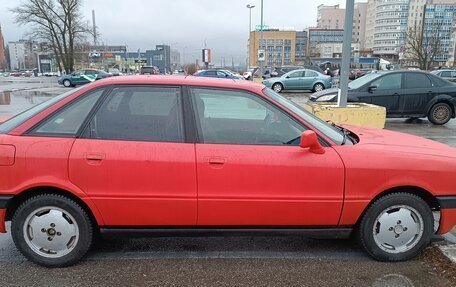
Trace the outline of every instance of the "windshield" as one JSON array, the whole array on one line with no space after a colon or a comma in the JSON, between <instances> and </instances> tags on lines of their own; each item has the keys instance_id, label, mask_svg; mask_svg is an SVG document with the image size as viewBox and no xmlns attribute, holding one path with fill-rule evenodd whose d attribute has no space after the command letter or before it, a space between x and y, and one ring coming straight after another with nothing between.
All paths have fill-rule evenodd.
<instances>
[{"instance_id":1,"label":"windshield","mask_svg":"<svg viewBox=\"0 0 456 287\"><path fill-rule=\"evenodd\" d=\"M377 73L371 73L367 74L362 77L352 81L348 84L349 89L357 89L364 85L370 81L382 75L383 74Z\"/></svg>"},{"instance_id":2,"label":"windshield","mask_svg":"<svg viewBox=\"0 0 456 287\"><path fill-rule=\"evenodd\" d=\"M342 144L344 140L344 133L339 129L331 125L324 121L307 111L302 107L280 95L269 88L264 88L263 93L288 109L300 117L305 121L325 135L337 144Z\"/></svg>"},{"instance_id":3,"label":"windshield","mask_svg":"<svg viewBox=\"0 0 456 287\"><path fill-rule=\"evenodd\" d=\"M73 94L83 88L85 86L81 86L81 87L74 89L50 99L35 106L19 114L4 122L0 124L0 134L9 132L23 123L29 119L34 116L63 99Z\"/></svg>"}]
</instances>

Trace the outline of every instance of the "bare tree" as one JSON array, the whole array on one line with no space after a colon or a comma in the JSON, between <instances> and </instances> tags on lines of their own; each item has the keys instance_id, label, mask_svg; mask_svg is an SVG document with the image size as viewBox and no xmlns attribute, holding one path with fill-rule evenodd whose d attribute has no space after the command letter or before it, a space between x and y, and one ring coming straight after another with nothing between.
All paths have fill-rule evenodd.
<instances>
[{"instance_id":1,"label":"bare tree","mask_svg":"<svg viewBox=\"0 0 456 287\"><path fill-rule=\"evenodd\" d=\"M450 33L442 29L442 22L435 22L428 25L423 29L419 29L416 27L412 27L405 33L406 45L406 53L409 58L417 63L420 69L424 70L428 70L436 59L443 54L442 38L448 35Z\"/></svg>"},{"instance_id":2,"label":"bare tree","mask_svg":"<svg viewBox=\"0 0 456 287\"><path fill-rule=\"evenodd\" d=\"M90 34L91 30L88 26L88 22L84 20L81 14L81 10L82 0L26 0L17 7L10 10L15 14L15 22L21 25L30 25L32 29L29 34L36 39L40 39L51 44L60 72L64 71L70 74L74 69L74 61L75 47L78 42L84 40L86 36Z\"/></svg>"}]
</instances>

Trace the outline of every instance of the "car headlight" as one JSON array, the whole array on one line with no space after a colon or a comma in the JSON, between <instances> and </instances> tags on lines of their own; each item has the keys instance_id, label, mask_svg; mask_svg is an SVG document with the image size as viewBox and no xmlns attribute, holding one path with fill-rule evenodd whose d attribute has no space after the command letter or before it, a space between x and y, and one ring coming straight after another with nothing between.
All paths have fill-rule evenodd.
<instances>
[{"instance_id":1,"label":"car headlight","mask_svg":"<svg viewBox=\"0 0 456 287\"><path fill-rule=\"evenodd\" d=\"M317 102L324 102L331 101L337 96L335 95L324 95L326 96L322 96L316 99Z\"/></svg>"}]
</instances>

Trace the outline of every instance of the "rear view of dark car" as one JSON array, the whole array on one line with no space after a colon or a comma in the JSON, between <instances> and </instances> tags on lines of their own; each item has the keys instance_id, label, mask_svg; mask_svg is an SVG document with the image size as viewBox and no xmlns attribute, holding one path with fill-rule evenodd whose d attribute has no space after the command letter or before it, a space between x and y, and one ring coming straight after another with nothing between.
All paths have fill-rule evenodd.
<instances>
[{"instance_id":1,"label":"rear view of dark car","mask_svg":"<svg viewBox=\"0 0 456 287\"><path fill-rule=\"evenodd\" d=\"M159 73L159 69L157 67L153 66L143 66L142 68L141 66L140 73L142 75L158 75Z\"/></svg>"},{"instance_id":2,"label":"rear view of dark car","mask_svg":"<svg viewBox=\"0 0 456 287\"><path fill-rule=\"evenodd\" d=\"M429 73L420 71L403 71L383 72L376 72L370 73L349 83L348 102L363 102L386 107L387 117L394 118L422 118L427 117L432 124L441 125L447 123L450 119L455 117L456 91L456 85L439 77ZM337 89L330 89L312 94L310 101L323 102L333 102L337 101Z\"/></svg>"}]
</instances>

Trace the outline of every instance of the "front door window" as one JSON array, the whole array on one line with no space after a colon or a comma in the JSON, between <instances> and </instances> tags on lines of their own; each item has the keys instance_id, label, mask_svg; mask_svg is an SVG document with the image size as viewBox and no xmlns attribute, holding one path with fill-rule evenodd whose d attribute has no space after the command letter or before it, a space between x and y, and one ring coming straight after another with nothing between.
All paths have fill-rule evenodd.
<instances>
[{"instance_id":1,"label":"front door window","mask_svg":"<svg viewBox=\"0 0 456 287\"><path fill-rule=\"evenodd\" d=\"M305 128L275 107L258 97L246 92L221 90L198 88L191 89L199 127L200 139L205 143L245 144L256 145L298 145L301 134Z\"/></svg>"}]
</instances>

